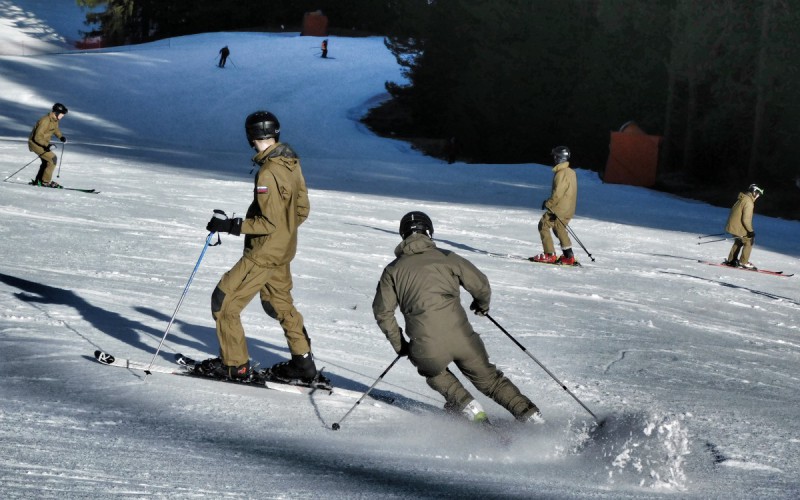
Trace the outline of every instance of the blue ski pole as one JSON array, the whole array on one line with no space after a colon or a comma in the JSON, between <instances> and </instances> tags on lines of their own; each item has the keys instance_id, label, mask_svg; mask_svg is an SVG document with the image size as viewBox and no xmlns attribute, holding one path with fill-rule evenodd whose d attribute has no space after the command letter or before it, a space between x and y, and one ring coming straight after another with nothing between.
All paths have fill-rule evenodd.
<instances>
[{"instance_id":1,"label":"blue ski pole","mask_svg":"<svg viewBox=\"0 0 800 500\"><path fill-rule=\"evenodd\" d=\"M214 232L210 232L207 237L203 249L191 274L173 314L167 326L163 336L154 355L154 356L145 372L145 380L151 374L150 369L154 363L159 353L177 314L188 292L190 286L205 254L209 246L216 246L210 244L212 238L215 233Z\"/></svg>"}]
</instances>

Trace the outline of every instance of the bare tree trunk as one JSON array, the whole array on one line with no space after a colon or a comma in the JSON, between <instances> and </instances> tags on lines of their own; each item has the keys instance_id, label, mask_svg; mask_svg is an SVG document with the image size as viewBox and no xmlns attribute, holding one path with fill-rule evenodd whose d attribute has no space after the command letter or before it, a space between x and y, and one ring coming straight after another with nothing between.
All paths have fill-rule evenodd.
<instances>
[{"instance_id":1,"label":"bare tree trunk","mask_svg":"<svg viewBox=\"0 0 800 500\"><path fill-rule=\"evenodd\" d=\"M694 174L694 163L693 159L694 139L696 124L696 120L698 105L697 78L697 69L691 68L688 73L688 98L686 116L686 122L683 153L683 162L685 170Z\"/></svg>"},{"instance_id":2,"label":"bare tree trunk","mask_svg":"<svg viewBox=\"0 0 800 500\"><path fill-rule=\"evenodd\" d=\"M765 111L767 99L766 95L768 86L766 80L765 69L766 65L770 18L773 0L763 0L762 6L761 30L759 42L760 43L757 65L754 81L756 92L756 98L751 149L747 172L750 182L754 182L759 169L759 148L764 126Z\"/></svg>"}]
</instances>

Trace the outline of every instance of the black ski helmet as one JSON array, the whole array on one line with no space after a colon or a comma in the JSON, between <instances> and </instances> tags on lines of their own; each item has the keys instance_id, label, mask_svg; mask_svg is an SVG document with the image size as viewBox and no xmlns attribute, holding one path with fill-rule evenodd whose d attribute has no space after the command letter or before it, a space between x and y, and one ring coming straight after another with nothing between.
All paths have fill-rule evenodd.
<instances>
[{"instance_id":1,"label":"black ski helmet","mask_svg":"<svg viewBox=\"0 0 800 500\"><path fill-rule=\"evenodd\" d=\"M65 105L64 105L60 103L55 103L52 108L52 111L57 114L67 114L68 110Z\"/></svg>"},{"instance_id":2,"label":"black ski helmet","mask_svg":"<svg viewBox=\"0 0 800 500\"><path fill-rule=\"evenodd\" d=\"M420 211L412 211L403 216L400 222L399 233L404 240L413 233L420 233L425 234L429 237L432 238L434 231L433 225L431 219L424 213Z\"/></svg>"},{"instance_id":3,"label":"black ski helmet","mask_svg":"<svg viewBox=\"0 0 800 500\"><path fill-rule=\"evenodd\" d=\"M571 155L569 148L563 146L559 146L554 148L551 152L552 155L556 164L562 163L568 161Z\"/></svg>"},{"instance_id":4,"label":"black ski helmet","mask_svg":"<svg viewBox=\"0 0 800 500\"><path fill-rule=\"evenodd\" d=\"M278 142L280 134L280 124L276 116L270 112L266 111L257 111L247 116L245 124L245 128L248 141L252 148L254 144L253 141L257 140L273 138Z\"/></svg>"}]
</instances>

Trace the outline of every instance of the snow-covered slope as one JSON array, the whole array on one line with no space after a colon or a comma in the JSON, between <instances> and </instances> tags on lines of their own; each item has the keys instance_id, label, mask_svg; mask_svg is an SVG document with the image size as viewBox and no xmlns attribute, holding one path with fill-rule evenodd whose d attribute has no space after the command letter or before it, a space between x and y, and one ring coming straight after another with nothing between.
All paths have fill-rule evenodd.
<instances>
[{"instance_id":1,"label":"snow-covered slope","mask_svg":"<svg viewBox=\"0 0 800 500\"><path fill-rule=\"evenodd\" d=\"M800 493L800 425L796 416L800 395L800 295L796 280L708 266L696 260L722 260L730 242L697 245L699 235L721 232L728 211L642 189L602 184L594 173L579 169L579 211L571 226L597 261L575 246L583 269L534 265L518 258L541 252L536 226L553 174L542 165L450 165L418 154L405 143L374 137L356 119L383 96L383 82L400 80L399 69L379 38L330 38L330 61L315 56L318 39L286 34L215 33L114 50L33 57L0 56L0 173L5 179L33 159L25 144L31 125L57 100L71 108L61 127L68 139L58 181L67 186L97 188L97 195L28 187L34 164L0 184L0 489L4 498L195 498L516 497L539 498L796 498ZM467 257L486 273L493 286L492 316L607 424L596 431L591 416L486 318L473 319L494 362L540 406L548 422L541 428L520 427L499 407L475 392L510 443L436 415L442 402L406 360L399 362L376 389L396 404L372 401L353 410L337 433L330 430L355 402L317 395L308 397L156 373L144 380L142 373L101 366L92 359L94 349L149 363L205 243L205 224L215 207L242 214L251 198L250 156L243 132L244 116L262 107L273 111L282 121L282 139L300 152L313 210L302 230L294 267L296 305L305 317L318 361L338 387L364 391L395 357L373 321L370 305L380 271L393 257L398 220L408 210L424 210L434 219L437 245ZM216 354L217 345L208 302L215 283L240 255L242 239L223 235L223 244L207 251L157 362L168 366L175 351L199 358ZM800 274L800 223L756 216L757 245L752 258L757 265ZM243 316L252 358L266 366L288 356L281 329L253 303ZM231 64L223 71L214 65L222 45L231 47Z\"/></svg>"}]
</instances>

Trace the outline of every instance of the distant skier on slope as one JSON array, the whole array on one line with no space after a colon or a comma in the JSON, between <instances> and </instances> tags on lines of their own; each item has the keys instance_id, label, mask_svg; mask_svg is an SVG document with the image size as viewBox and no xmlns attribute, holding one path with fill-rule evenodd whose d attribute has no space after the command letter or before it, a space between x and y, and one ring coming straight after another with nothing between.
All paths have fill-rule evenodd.
<instances>
[{"instance_id":1,"label":"distant skier on slope","mask_svg":"<svg viewBox=\"0 0 800 500\"><path fill-rule=\"evenodd\" d=\"M763 194L764 190L755 184L751 184L745 192L739 193L737 200L731 209L725 229L726 232L732 234L735 238L727 259L723 264L733 267L755 270L755 266L749 261L754 242L755 234L752 222L755 201ZM739 254L741 249L741 259Z\"/></svg>"},{"instance_id":2,"label":"distant skier on slope","mask_svg":"<svg viewBox=\"0 0 800 500\"><path fill-rule=\"evenodd\" d=\"M375 319L397 354L407 356L430 386L445 398L445 410L456 415L462 414L472 421L487 421L487 416L482 407L447 367L453 362L476 388L512 413L517 420L539 423L544 421L536 405L520 393L519 389L490 362L483 342L471 326L459 298L461 285L474 297L470 310L481 316L488 313L491 291L488 279L469 261L452 252L438 249L432 240L433 224L426 214L417 211L406 214L401 220L399 232L403 240L395 250L396 259L385 268L378 284L372 307ZM403 315L410 342L406 340L394 314L398 306Z\"/></svg>"},{"instance_id":3,"label":"distant skier on slope","mask_svg":"<svg viewBox=\"0 0 800 500\"><path fill-rule=\"evenodd\" d=\"M323 58L327 58L328 50L328 40L324 39L321 44L321 50L322 52L321 57Z\"/></svg>"},{"instance_id":4,"label":"distant skier on slope","mask_svg":"<svg viewBox=\"0 0 800 500\"><path fill-rule=\"evenodd\" d=\"M252 159L259 167L255 180L253 199L244 218L228 218L221 212L209 221L207 229L213 232L226 232L234 235L245 234L243 257L221 278L212 295L211 306L220 345L220 357L203 361L197 369L200 373L238 379L250 378L251 372L248 351L240 314L256 294L260 294L262 306L269 316L280 321L291 353L291 360L278 363L269 370L270 375L282 381L310 382L318 375L303 318L294 306L291 291L293 286L290 265L296 253L298 228L308 217L310 210L308 194L299 159L294 151L286 144L279 142L280 125L276 116L266 111L258 111L247 116L245 127L248 143L258 152Z\"/></svg>"},{"instance_id":5,"label":"distant skier on slope","mask_svg":"<svg viewBox=\"0 0 800 500\"><path fill-rule=\"evenodd\" d=\"M29 151L37 154L41 160L41 164L34 182L38 186L56 188L61 186L51 179L57 163L57 157L51 150L50 139L54 134L63 144L67 141L66 137L61 133L59 126L60 120L67 114L68 110L62 103L55 103L49 113L38 120L31 132L28 142Z\"/></svg>"},{"instance_id":6,"label":"distant skier on slope","mask_svg":"<svg viewBox=\"0 0 800 500\"><path fill-rule=\"evenodd\" d=\"M219 68L224 68L228 57L229 57L230 53L228 46L225 46L219 51L220 57L218 64Z\"/></svg>"},{"instance_id":7,"label":"distant skier on slope","mask_svg":"<svg viewBox=\"0 0 800 500\"><path fill-rule=\"evenodd\" d=\"M577 198L577 178L575 172L570 167L570 150L564 146L558 146L551 151L555 164L553 169L554 175L550 197L542 203L542 209L547 211L541 217L538 228L543 247L543 253L535 256L531 260L538 262L568 265L575 265L576 261L572 249L571 241L566 227L575 213ZM558 239L563 253L561 257L556 256L551 233L551 229Z\"/></svg>"}]
</instances>

